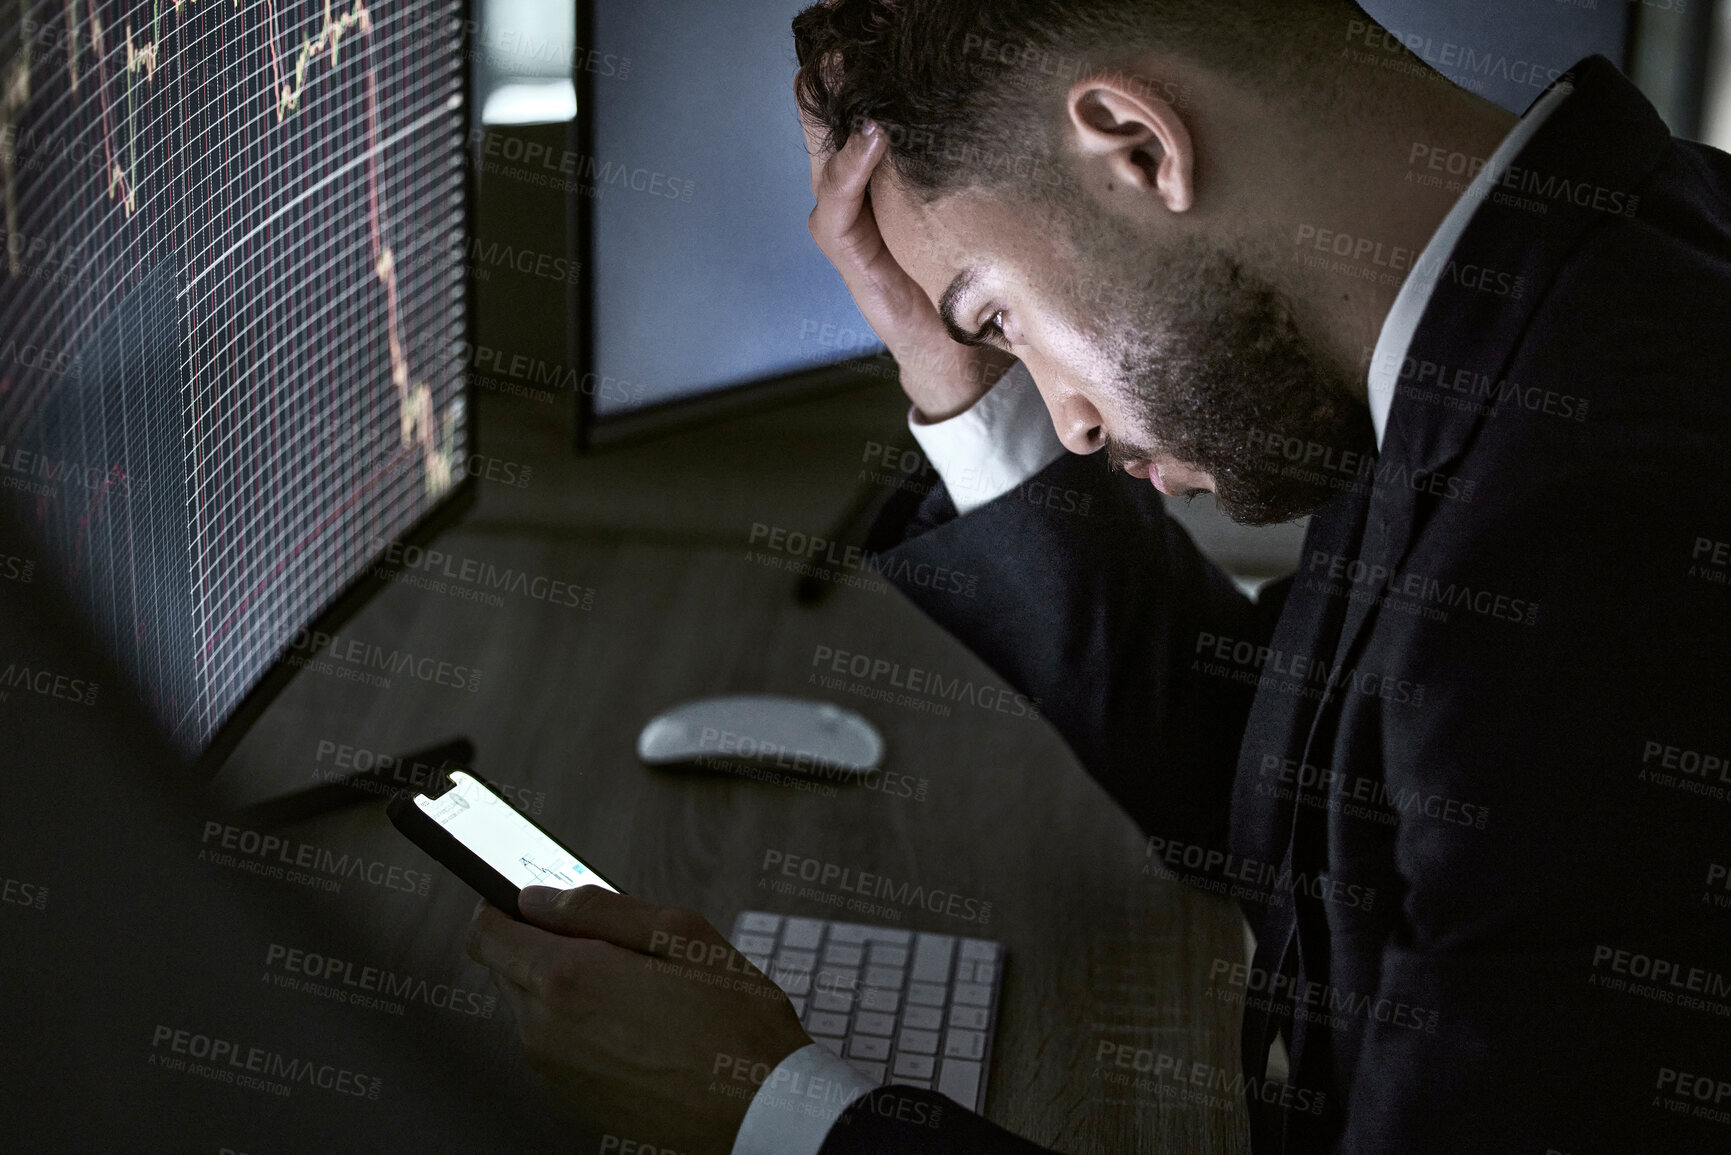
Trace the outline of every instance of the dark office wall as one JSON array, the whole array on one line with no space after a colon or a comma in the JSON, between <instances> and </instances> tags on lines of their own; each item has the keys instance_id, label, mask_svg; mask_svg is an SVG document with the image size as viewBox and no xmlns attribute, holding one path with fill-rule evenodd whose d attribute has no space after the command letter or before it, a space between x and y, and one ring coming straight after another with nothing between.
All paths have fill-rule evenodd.
<instances>
[{"instance_id":1,"label":"dark office wall","mask_svg":"<svg viewBox=\"0 0 1731 1155\"><path fill-rule=\"evenodd\" d=\"M811 242L805 221L811 205L806 156L791 97L792 55L788 22L807 0L660 0L652 4L602 0L595 7L595 48L631 61L628 74L593 77L597 161L660 181L654 189L599 183L596 197L596 368L621 384L597 397L599 415L695 394L875 350L876 342L835 273ZM1620 62L1627 14L1623 0L1482 0L1372 0L1364 6L1446 75L1514 111L1524 111L1558 72L1595 51ZM1342 51L1354 44L1354 29L1342 29Z\"/></svg>"}]
</instances>

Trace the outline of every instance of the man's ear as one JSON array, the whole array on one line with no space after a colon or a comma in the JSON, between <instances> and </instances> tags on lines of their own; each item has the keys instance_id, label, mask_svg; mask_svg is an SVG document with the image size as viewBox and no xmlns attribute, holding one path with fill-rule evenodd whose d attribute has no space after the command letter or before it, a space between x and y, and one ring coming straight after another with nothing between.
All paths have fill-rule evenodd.
<instances>
[{"instance_id":1,"label":"man's ear","mask_svg":"<svg viewBox=\"0 0 1731 1155\"><path fill-rule=\"evenodd\" d=\"M1187 124L1175 108L1166 102L1136 92L1108 77L1080 81L1068 92L1066 113L1085 164L1103 164L1113 183L1154 193L1171 213L1187 212L1194 203L1195 155Z\"/></svg>"}]
</instances>

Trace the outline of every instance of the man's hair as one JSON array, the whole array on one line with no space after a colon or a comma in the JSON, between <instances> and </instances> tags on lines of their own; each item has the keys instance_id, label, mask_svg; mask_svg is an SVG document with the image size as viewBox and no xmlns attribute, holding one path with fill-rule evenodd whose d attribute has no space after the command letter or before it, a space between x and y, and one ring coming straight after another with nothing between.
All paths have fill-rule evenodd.
<instances>
[{"instance_id":1,"label":"man's hair","mask_svg":"<svg viewBox=\"0 0 1731 1155\"><path fill-rule=\"evenodd\" d=\"M1139 63L1155 53L1175 55L1264 90L1290 83L1295 72L1314 60L1325 39L1338 44L1346 31L1345 14L1361 14L1352 0L829 0L802 11L792 22L800 71L797 92L801 110L828 149L839 150L866 119L879 123L890 139L887 163L908 189L927 201L966 187L1019 187L1046 201L1073 193L1067 167L1056 160L1062 93L1084 76L1117 76L1175 105L1186 95L1166 79L1136 75ZM1344 17L1338 28L1325 17L1338 13Z\"/></svg>"}]
</instances>

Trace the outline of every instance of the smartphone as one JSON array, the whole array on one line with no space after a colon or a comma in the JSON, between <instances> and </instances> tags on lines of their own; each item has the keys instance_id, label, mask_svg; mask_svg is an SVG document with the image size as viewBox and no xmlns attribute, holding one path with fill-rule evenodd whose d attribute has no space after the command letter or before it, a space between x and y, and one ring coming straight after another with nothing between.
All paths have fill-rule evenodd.
<instances>
[{"instance_id":1,"label":"smartphone","mask_svg":"<svg viewBox=\"0 0 1731 1155\"><path fill-rule=\"evenodd\" d=\"M521 921L518 894L529 885L543 885L565 890L590 884L617 893L616 888L543 829L469 773L457 769L445 775L446 785L436 793L398 792L387 804L387 813L396 828L503 912Z\"/></svg>"}]
</instances>

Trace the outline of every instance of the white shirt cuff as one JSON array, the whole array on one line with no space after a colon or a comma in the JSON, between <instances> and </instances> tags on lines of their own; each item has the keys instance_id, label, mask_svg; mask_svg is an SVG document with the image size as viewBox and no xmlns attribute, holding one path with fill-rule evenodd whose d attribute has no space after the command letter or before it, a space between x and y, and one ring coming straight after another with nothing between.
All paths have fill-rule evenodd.
<instances>
[{"instance_id":1,"label":"white shirt cuff","mask_svg":"<svg viewBox=\"0 0 1731 1155\"><path fill-rule=\"evenodd\" d=\"M1043 401L1024 365L1019 361L970 408L946 420L925 425L910 410L909 427L927 459L937 471L960 514L967 514L1028 481L1065 453Z\"/></svg>"},{"instance_id":2,"label":"white shirt cuff","mask_svg":"<svg viewBox=\"0 0 1731 1155\"><path fill-rule=\"evenodd\" d=\"M731 1155L817 1155L837 1117L853 1102L878 1085L817 1042L791 1053L778 1065L755 1094L737 1134Z\"/></svg>"}]
</instances>

